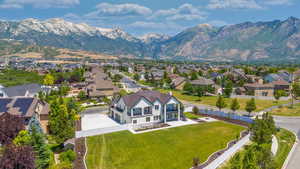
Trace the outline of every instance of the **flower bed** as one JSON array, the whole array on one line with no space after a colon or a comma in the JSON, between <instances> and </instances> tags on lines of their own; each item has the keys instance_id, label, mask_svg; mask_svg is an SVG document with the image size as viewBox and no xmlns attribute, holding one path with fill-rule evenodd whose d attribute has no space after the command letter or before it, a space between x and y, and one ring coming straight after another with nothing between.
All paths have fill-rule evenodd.
<instances>
[{"instance_id":1,"label":"flower bed","mask_svg":"<svg viewBox=\"0 0 300 169\"><path fill-rule=\"evenodd\" d=\"M85 144L85 138L79 138L75 140L75 146L76 158L74 162L74 169L85 169L84 160L84 156L86 151Z\"/></svg>"}]
</instances>

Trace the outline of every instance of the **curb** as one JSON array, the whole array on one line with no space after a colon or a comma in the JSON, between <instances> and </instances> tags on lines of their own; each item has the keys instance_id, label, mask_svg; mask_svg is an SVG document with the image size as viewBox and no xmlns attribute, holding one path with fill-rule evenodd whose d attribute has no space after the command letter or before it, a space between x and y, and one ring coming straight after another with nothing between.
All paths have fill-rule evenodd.
<instances>
[{"instance_id":1,"label":"curb","mask_svg":"<svg viewBox=\"0 0 300 169\"><path fill-rule=\"evenodd\" d=\"M87 167L86 161L86 158L88 150L87 143L86 142L86 138L84 138L85 140L85 148L86 150L84 156L83 161L85 168L85 169L89 169Z\"/></svg>"},{"instance_id":2,"label":"curb","mask_svg":"<svg viewBox=\"0 0 300 169\"><path fill-rule=\"evenodd\" d=\"M296 139L294 144L285 161L281 169L286 169L288 164L289 164L290 160L291 157L295 150L297 145L298 145L298 140L299 142L297 135L293 132L292 132L296 137Z\"/></svg>"}]
</instances>

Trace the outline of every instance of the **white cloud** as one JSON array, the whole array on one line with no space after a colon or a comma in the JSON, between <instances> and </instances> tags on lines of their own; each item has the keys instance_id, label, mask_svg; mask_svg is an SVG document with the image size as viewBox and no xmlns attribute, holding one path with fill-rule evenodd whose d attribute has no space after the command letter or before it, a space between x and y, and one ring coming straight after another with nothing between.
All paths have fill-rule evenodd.
<instances>
[{"instance_id":1,"label":"white cloud","mask_svg":"<svg viewBox=\"0 0 300 169\"><path fill-rule=\"evenodd\" d=\"M0 8L22 8L26 5L30 5L34 7L35 8L49 8L54 7L59 8L63 8L79 4L80 3L79 0L4 0L4 1L1 5L0 3Z\"/></svg>"},{"instance_id":2,"label":"white cloud","mask_svg":"<svg viewBox=\"0 0 300 169\"><path fill-rule=\"evenodd\" d=\"M87 14L86 16L89 17L96 17L94 18L101 17L112 17L119 16L123 17L130 16L144 16L152 14L152 10L149 8L136 4L128 4L130 3L122 4L115 4L105 3L101 3L96 6L96 10Z\"/></svg>"},{"instance_id":3,"label":"white cloud","mask_svg":"<svg viewBox=\"0 0 300 169\"><path fill-rule=\"evenodd\" d=\"M153 19L164 18L167 20L173 21L178 20L189 20L187 21L196 20L202 20L206 18L207 17L207 13L200 10L199 8L195 7L191 4L184 4L177 8L173 8L164 10L159 10L156 12L150 17L147 19Z\"/></svg>"},{"instance_id":4,"label":"white cloud","mask_svg":"<svg viewBox=\"0 0 300 169\"><path fill-rule=\"evenodd\" d=\"M206 6L210 9L221 9L228 8L245 9L263 9L263 7L258 4L255 0L210 0L208 6Z\"/></svg>"},{"instance_id":5,"label":"white cloud","mask_svg":"<svg viewBox=\"0 0 300 169\"><path fill-rule=\"evenodd\" d=\"M292 0L264 0L264 3L268 5L291 5L292 4Z\"/></svg>"}]
</instances>

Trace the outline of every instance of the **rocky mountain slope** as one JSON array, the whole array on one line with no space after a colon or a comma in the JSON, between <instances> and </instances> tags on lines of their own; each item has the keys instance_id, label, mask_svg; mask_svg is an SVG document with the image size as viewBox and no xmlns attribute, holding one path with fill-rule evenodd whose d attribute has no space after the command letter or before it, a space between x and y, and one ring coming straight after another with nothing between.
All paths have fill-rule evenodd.
<instances>
[{"instance_id":1,"label":"rocky mountain slope","mask_svg":"<svg viewBox=\"0 0 300 169\"><path fill-rule=\"evenodd\" d=\"M94 27L84 24L76 24L59 19L52 19L41 21L34 19L27 19L19 22L7 21L0 21L0 39L12 39L19 40L27 44L35 44L43 46L50 46L98 52L122 57L141 58L148 58L202 60L231 61L236 60L248 61L249 60L270 60L287 59L291 60L300 58L300 20L291 16L288 20L281 21L277 20L268 22L259 22L255 23L249 22L221 27L216 27L206 24L201 24L183 31L172 37L156 34L150 34L137 38L119 29L110 29Z\"/></svg>"}]
</instances>

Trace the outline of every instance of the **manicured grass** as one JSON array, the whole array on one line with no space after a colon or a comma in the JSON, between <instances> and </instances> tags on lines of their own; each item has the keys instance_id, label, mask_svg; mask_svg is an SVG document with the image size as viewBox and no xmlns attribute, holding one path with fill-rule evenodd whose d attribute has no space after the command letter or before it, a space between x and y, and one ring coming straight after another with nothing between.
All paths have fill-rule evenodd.
<instances>
[{"instance_id":1,"label":"manicured grass","mask_svg":"<svg viewBox=\"0 0 300 169\"><path fill-rule=\"evenodd\" d=\"M191 112L184 112L185 117L191 119L197 119L202 117L204 116L194 114Z\"/></svg>"},{"instance_id":2,"label":"manicured grass","mask_svg":"<svg viewBox=\"0 0 300 169\"><path fill-rule=\"evenodd\" d=\"M300 116L300 103L296 104L295 104L292 109L290 106L283 106L279 108L275 109L274 109L270 112L272 115L285 116Z\"/></svg>"},{"instance_id":3,"label":"manicured grass","mask_svg":"<svg viewBox=\"0 0 300 169\"><path fill-rule=\"evenodd\" d=\"M276 164L278 165L278 169L282 168L282 166L292 148L296 138L295 139L295 135L291 132L287 130L283 129L280 129L280 130L276 135L279 145L277 153L275 157Z\"/></svg>"},{"instance_id":4,"label":"manicured grass","mask_svg":"<svg viewBox=\"0 0 300 169\"><path fill-rule=\"evenodd\" d=\"M275 155L274 159L276 166L277 169L281 169L288 155L292 148L295 141L295 135L291 132L289 131L284 129L280 129L276 134L276 135L279 145L276 155ZM231 169L231 166L235 161L231 159L232 160L227 161L227 163L226 163L219 168L221 169ZM242 158L244 157L245 149L243 149L238 152Z\"/></svg>"},{"instance_id":5,"label":"manicured grass","mask_svg":"<svg viewBox=\"0 0 300 169\"><path fill-rule=\"evenodd\" d=\"M21 70L15 70L10 69L6 70L0 71L0 84L6 87L19 85L32 83L36 83L41 84L43 79L43 76L41 76L34 72L29 72Z\"/></svg>"},{"instance_id":6,"label":"manicured grass","mask_svg":"<svg viewBox=\"0 0 300 169\"><path fill-rule=\"evenodd\" d=\"M193 102L211 106L216 106L217 96L206 96L202 97L186 95L181 92L183 91L172 90L173 95L179 99L179 100L183 100ZM278 101L278 102L270 100L257 100L256 98L256 104L257 108L256 111L260 111L273 106L288 103L288 101ZM246 102L250 99L238 98L238 101L240 105L240 110L244 110L246 105ZM225 98L225 100L227 104L227 108L229 108L232 100L232 98ZM171 90L167 90L161 89L159 91L166 93L170 91Z\"/></svg>"},{"instance_id":7,"label":"manicured grass","mask_svg":"<svg viewBox=\"0 0 300 169\"><path fill-rule=\"evenodd\" d=\"M87 165L89 169L186 169L191 167L193 158L198 156L202 163L214 152L226 147L228 142L234 139L238 133L245 129L243 127L222 122L214 122L167 129L140 134L133 134L127 131L114 133L91 137L87 137L88 150L88 154L86 159Z\"/></svg>"}]
</instances>

